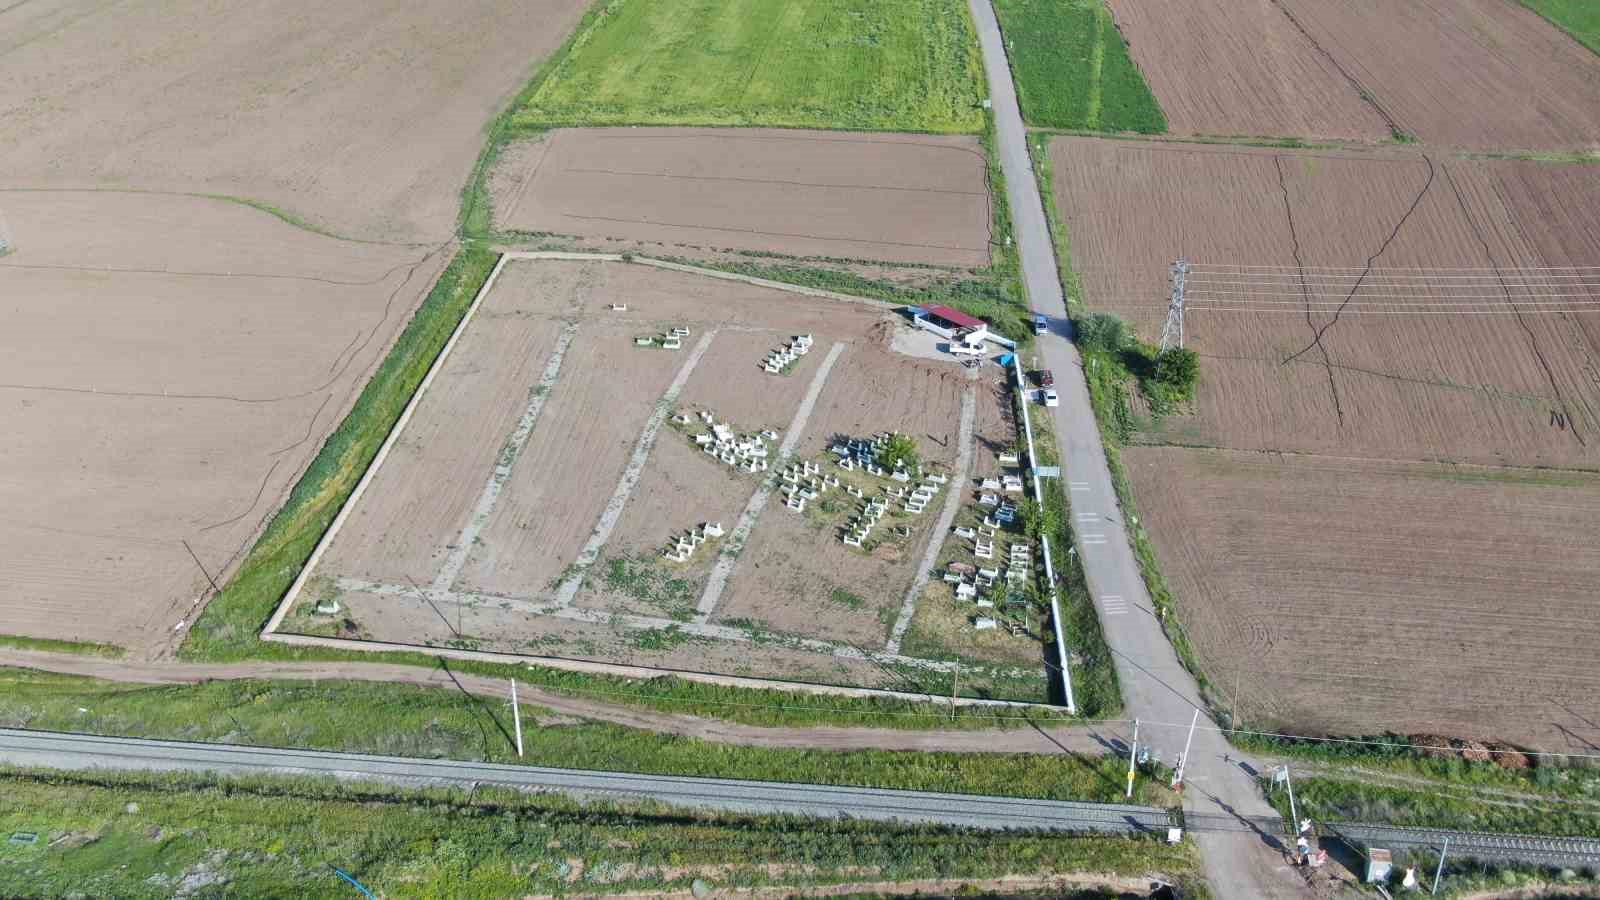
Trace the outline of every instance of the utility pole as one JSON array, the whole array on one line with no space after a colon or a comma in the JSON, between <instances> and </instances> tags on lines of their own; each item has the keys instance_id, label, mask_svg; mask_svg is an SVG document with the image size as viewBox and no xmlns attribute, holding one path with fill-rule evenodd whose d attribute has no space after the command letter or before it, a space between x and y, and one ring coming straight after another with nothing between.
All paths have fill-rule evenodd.
<instances>
[{"instance_id":1,"label":"utility pole","mask_svg":"<svg viewBox=\"0 0 1600 900\"><path fill-rule=\"evenodd\" d=\"M1184 347L1184 315L1186 299L1186 277L1189 271L1189 261L1185 258L1180 258L1171 266L1171 283L1172 287L1167 320L1164 326L1159 350L1164 353L1171 347Z\"/></svg>"},{"instance_id":2,"label":"utility pole","mask_svg":"<svg viewBox=\"0 0 1600 900\"><path fill-rule=\"evenodd\" d=\"M1448 850L1448 844L1449 840L1448 835L1444 840L1438 865L1430 894L1436 894Z\"/></svg>"},{"instance_id":3,"label":"utility pole","mask_svg":"<svg viewBox=\"0 0 1600 900\"><path fill-rule=\"evenodd\" d=\"M1288 791L1291 808L1291 821L1298 833L1299 827L1299 823L1292 785L1292 776L1291 776L1289 767L1286 763L1283 768L1285 781Z\"/></svg>"},{"instance_id":4,"label":"utility pole","mask_svg":"<svg viewBox=\"0 0 1600 900\"><path fill-rule=\"evenodd\" d=\"M952 721L956 718L957 695L959 682L959 663L954 665L951 699L951 711Z\"/></svg>"},{"instance_id":5,"label":"utility pole","mask_svg":"<svg viewBox=\"0 0 1600 900\"><path fill-rule=\"evenodd\" d=\"M1130 751L1129 766L1127 776L1126 798L1131 799L1136 774L1137 740L1139 721L1136 717L1134 723Z\"/></svg>"},{"instance_id":6,"label":"utility pole","mask_svg":"<svg viewBox=\"0 0 1600 900\"><path fill-rule=\"evenodd\" d=\"M1174 789L1181 790L1182 784L1194 733L1198 719L1199 708L1195 708L1184 750L1179 759L1173 782Z\"/></svg>"},{"instance_id":7,"label":"utility pole","mask_svg":"<svg viewBox=\"0 0 1600 900\"><path fill-rule=\"evenodd\" d=\"M511 678L511 701L513 706L516 746L519 759L524 756L523 735L520 713L520 706L517 698L516 679Z\"/></svg>"}]
</instances>

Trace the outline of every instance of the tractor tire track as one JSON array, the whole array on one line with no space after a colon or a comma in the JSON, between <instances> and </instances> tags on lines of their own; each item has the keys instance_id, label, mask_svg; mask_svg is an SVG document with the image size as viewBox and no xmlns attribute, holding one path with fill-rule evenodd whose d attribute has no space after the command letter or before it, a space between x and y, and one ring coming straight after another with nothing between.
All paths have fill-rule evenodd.
<instances>
[{"instance_id":1,"label":"tractor tire track","mask_svg":"<svg viewBox=\"0 0 1600 900\"><path fill-rule=\"evenodd\" d=\"M1517 322L1527 335L1533 353L1544 373L1563 416L1570 427L1571 433L1581 446L1587 446L1586 440L1578 428L1577 422L1554 374L1553 369L1544 353L1537 337L1512 295L1481 227L1469 209L1458 186L1446 165L1440 165L1462 212L1484 252L1485 258L1489 261L1508 304L1513 311Z\"/></svg>"},{"instance_id":2,"label":"tractor tire track","mask_svg":"<svg viewBox=\"0 0 1600 900\"><path fill-rule=\"evenodd\" d=\"M1319 346L1322 339L1339 321L1344 311L1370 274L1376 261L1384 254L1425 198L1435 180L1437 170L1431 158L1425 153L1421 156L1427 167L1427 179L1407 210L1396 223L1393 229L1374 254L1368 257L1361 274L1328 323L1317 329L1312 342L1284 360L1282 364L1287 364L1295 361L1315 347Z\"/></svg>"},{"instance_id":3,"label":"tractor tire track","mask_svg":"<svg viewBox=\"0 0 1600 900\"><path fill-rule=\"evenodd\" d=\"M1305 319L1308 329L1313 332L1315 345L1319 351L1323 362L1336 415L1340 426L1344 425L1344 416L1341 399L1330 356L1317 331L1312 316L1311 298L1305 278L1306 274L1301 245L1292 208L1282 156L1273 156L1292 243L1293 254L1300 280L1300 288L1305 305Z\"/></svg>"}]
</instances>

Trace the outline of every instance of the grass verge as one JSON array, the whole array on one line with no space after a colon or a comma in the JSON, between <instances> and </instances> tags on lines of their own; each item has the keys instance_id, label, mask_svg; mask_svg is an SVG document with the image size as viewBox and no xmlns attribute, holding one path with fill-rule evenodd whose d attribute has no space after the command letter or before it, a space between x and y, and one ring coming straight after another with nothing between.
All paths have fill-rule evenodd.
<instances>
[{"instance_id":1,"label":"grass verge","mask_svg":"<svg viewBox=\"0 0 1600 900\"><path fill-rule=\"evenodd\" d=\"M181 658L199 660L233 659L251 655L258 643L257 635L372 460L380 446L498 259L493 251L470 243L452 260L394 344L338 429L331 435L226 587L209 603L179 651Z\"/></svg>"},{"instance_id":2,"label":"grass verge","mask_svg":"<svg viewBox=\"0 0 1600 900\"><path fill-rule=\"evenodd\" d=\"M1456 791L1444 786L1397 787L1333 778L1295 778L1294 787L1297 813L1317 821L1346 821L1471 831L1600 837L1600 807L1526 797L1500 797ZM1262 778L1262 788L1281 815L1289 816L1288 791L1272 788L1269 778Z\"/></svg>"},{"instance_id":3,"label":"grass verge","mask_svg":"<svg viewBox=\"0 0 1600 900\"><path fill-rule=\"evenodd\" d=\"M1078 556L1067 552L1074 544L1070 506L1059 478L1040 479L1045 498L1042 505L1024 504L1023 517L1031 536L1037 541L1041 534L1048 534L1051 541L1051 563L1059 579L1059 601L1063 617L1062 628L1068 651L1075 697L1080 713L1087 718L1108 718L1123 710L1120 686L1111 653ZM1061 461L1053 430L1042 421L1034 431L1038 466L1058 466ZM1014 393L1019 424L1028 392L1022 389ZM1050 644L1054 641L1053 629L1046 634Z\"/></svg>"},{"instance_id":4,"label":"grass verge","mask_svg":"<svg viewBox=\"0 0 1600 900\"><path fill-rule=\"evenodd\" d=\"M127 685L28 670L0 670L0 722L9 727L150 738L563 767L671 775L685 775L1111 802L1120 802L1123 763L1113 756L952 753L874 750L844 751L754 747L695 739L609 724L562 718L531 704L523 704L525 757L518 759L509 702L488 700L461 691L383 683L243 680L172 686ZM1173 795L1151 781L1141 786L1134 802L1166 806Z\"/></svg>"},{"instance_id":5,"label":"grass verge","mask_svg":"<svg viewBox=\"0 0 1600 900\"><path fill-rule=\"evenodd\" d=\"M36 833L36 843L0 845L0 892L7 895L165 897L188 894L262 897L354 895L332 868L341 868L384 897L452 897L687 892L698 878L719 888L806 887L838 884L1088 873L1137 877L1158 872L1182 883L1199 881L1194 848L1126 838L971 833L942 829L792 819L696 815L638 806L587 804L493 788L408 790L314 779L216 779L188 776L102 773L71 775L11 770L0 772L0 831Z\"/></svg>"},{"instance_id":6,"label":"grass verge","mask_svg":"<svg viewBox=\"0 0 1600 900\"><path fill-rule=\"evenodd\" d=\"M1129 55L1127 46L1103 0L995 0L995 8L1004 33L1023 117L1032 126L1111 132L1163 133L1168 129L1165 116L1139 69Z\"/></svg>"},{"instance_id":7,"label":"grass verge","mask_svg":"<svg viewBox=\"0 0 1600 900\"><path fill-rule=\"evenodd\" d=\"M563 125L674 124L802 127L969 133L980 129L981 71L975 35L961 0L834 0L824 3L791 4L780 0L608 0L587 20L556 65L523 102L512 120L519 125Z\"/></svg>"},{"instance_id":8,"label":"grass verge","mask_svg":"<svg viewBox=\"0 0 1600 900\"><path fill-rule=\"evenodd\" d=\"M47 652L68 653L109 658L119 658L125 655L125 648L103 643L36 638L23 636L0 634L0 647Z\"/></svg>"},{"instance_id":9,"label":"grass verge","mask_svg":"<svg viewBox=\"0 0 1600 900\"><path fill-rule=\"evenodd\" d=\"M1534 11L1564 31L1593 52L1600 54L1600 6L1590 0L1520 0L1522 5Z\"/></svg>"}]
</instances>

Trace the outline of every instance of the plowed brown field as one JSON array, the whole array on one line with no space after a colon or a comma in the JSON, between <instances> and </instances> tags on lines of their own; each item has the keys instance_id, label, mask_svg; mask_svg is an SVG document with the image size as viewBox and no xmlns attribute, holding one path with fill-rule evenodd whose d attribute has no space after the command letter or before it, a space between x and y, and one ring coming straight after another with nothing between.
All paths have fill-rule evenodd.
<instances>
[{"instance_id":1,"label":"plowed brown field","mask_svg":"<svg viewBox=\"0 0 1600 900\"><path fill-rule=\"evenodd\" d=\"M560 129L514 155L522 170L497 179L497 224L504 228L705 247L971 267L988 266L990 213L985 160L976 139L952 136L836 133L761 129Z\"/></svg>"},{"instance_id":2,"label":"plowed brown field","mask_svg":"<svg viewBox=\"0 0 1600 900\"><path fill-rule=\"evenodd\" d=\"M1397 128L1429 142L1479 149L1592 149L1600 140L1600 58L1531 10L1507 0L1431 0L1397 3L1386 0L1277 0L1323 51L1364 90Z\"/></svg>"},{"instance_id":3,"label":"plowed brown field","mask_svg":"<svg viewBox=\"0 0 1600 900\"><path fill-rule=\"evenodd\" d=\"M1600 187L1587 168L1529 162L1443 160L1412 153L1361 154L1058 139L1052 145L1056 197L1071 236L1073 261L1087 306L1126 315L1148 341L1159 338L1172 262L1184 254L1192 261L1186 343L1204 357L1203 385L1192 413L1167 419L1159 437L1183 443L1391 458L1588 467L1600 465L1600 269L1549 271L1548 266L1600 266Z\"/></svg>"},{"instance_id":4,"label":"plowed brown field","mask_svg":"<svg viewBox=\"0 0 1600 900\"><path fill-rule=\"evenodd\" d=\"M1532 11L1506 0L1398 3L1370 0L1108 0L1133 54L1167 115L1172 131L1184 134L1285 136L1382 140L1402 131L1431 143L1478 149L1585 149L1600 143L1600 59Z\"/></svg>"},{"instance_id":5,"label":"plowed brown field","mask_svg":"<svg viewBox=\"0 0 1600 900\"><path fill-rule=\"evenodd\" d=\"M17 249L0 260L0 312L5 350L0 356L0 558L0 633L105 642L149 653L174 641L212 577L220 581L341 418L445 259L440 253L331 240L288 225L269 214L222 200L109 192L0 192L0 204Z\"/></svg>"},{"instance_id":6,"label":"plowed brown field","mask_svg":"<svg viewBox=\"0 0 1600 900\"><path fill-rule=\"evenodd\" d=\"M0 29L5 78L0 78L0 147L6 147L0 187L107 187L236 195L273 205L339 232L370 239L442 241L453 232L460 190L482 145L482 131L538 59L557 48L586 5L582 0L459 2L455 0L381 0L350 4L300 1L272 5L198 0L106 4L71 0L35 0L6 6L6 27Z\"/></svg>"},{"instance_id":7,"label":"plowed brown field","mask_svg":"<svg viewBox=\"0 0 1600 900\"><path fill-rule=\"evenodd\" d=\"M1599 636L1594 589L1600 578L1600 475L1346 460L1168 448L1131 448L1123 455L1137 486L1142 517L1155 536L1161 568L1180 601L1185 628L1220 693L1238 703L1249 728L1289 727L1343 734L1424 733L1506 740L1538 748L1591 752L1600 738L1600 674L1592 663Z\"/></svg>"},{"instance_id":8,"label":"plowed brown field","mask_svg":"<svg viewBox=\"0 0 1600 900\"><path fill-rule=\"evenodd\" d=\"M1166 114L1171 130L1181 134L1298 136L1376 140L1391 136L1383 117L1363 100L1336 66L1284 15L1274 0L1107 0L1136 60Z\"/></svg>"},{"instance_id":9,"label":"plowed brown field","mask_svg":"<svg viewBox=\"0 0 1600 900\"><path fill-rule=\"evenodd\" d=\"M1193 407L1147 426L1137 441L1228 448L1221 450L1134 447L1124 451L1138 506L1203 667L1226 700L1238 700L1248 724L1345 733L1428 732L1508 739L1558 750L1600 736L1587 658L1593 655L1594 587L1600 577L1600 476L1532 468L1600 470L1600 187L1587 167L1519 161L1470 161L1405 151L1329 152L1057 139L1051 149L1057 204L1064 214L1085 308L1123 313L1146 341L1160 339L1173 260L1188 256L1186 343L1203 357L1201 381Z\"/></svg>"}]
</instances>

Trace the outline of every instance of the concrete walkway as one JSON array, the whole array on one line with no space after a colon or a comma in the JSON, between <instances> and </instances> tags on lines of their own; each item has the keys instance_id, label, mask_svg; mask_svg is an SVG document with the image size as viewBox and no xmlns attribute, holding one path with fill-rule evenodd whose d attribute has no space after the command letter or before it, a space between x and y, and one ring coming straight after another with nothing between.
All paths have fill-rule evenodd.
<instances>
[{"instance_id":1,"label":"concrete walkway","mask_svg":"<svg viewBox=\"0 0 1600 900\"><path fill-rule=\"evenodd\" d=\"M1070 334L1051 233L1036 182L1002 36L990 0L968 0L978 30L992 101L999 161L1004 175L1024 281L1033 309L1051 319L1051 329L1038 340L1039 363L1055 372L1060 400L1054 422L1087 579L1116 662L1127 714L1148 721L1185 724L1199 708L1201 725L1210 725L1193 678L1182 666L1156 617L1127 537L1091 406L1080 360ZM1298 896L1304 882L1270 848L1276 837L1248 833L1197 835L1213 894L1222 898ZM1200 814L1272 815L1272 811L1219 732L1196 732L1187 767L1186 809ZM1165 762L1175 762L1183 750L1187 729L1167 726L1140 731L1141 742L1150 741ZM1107 616L1107 603L1124 614ZM1086 543L1085 532L1105 538Z\"/></svg>"}]
</instances>

